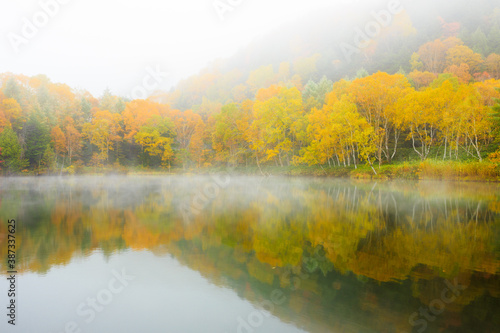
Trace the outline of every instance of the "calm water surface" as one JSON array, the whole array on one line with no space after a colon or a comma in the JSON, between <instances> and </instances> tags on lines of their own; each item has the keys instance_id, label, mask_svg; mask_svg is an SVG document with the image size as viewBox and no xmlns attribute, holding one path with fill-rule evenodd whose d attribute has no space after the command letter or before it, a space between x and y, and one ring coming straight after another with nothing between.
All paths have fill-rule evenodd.
<instances>
[{"instance_id":1,"label":"calm water surface","mask_svg":"<svg viewBox=\"0 0 500 333\"><path fill-rule=\"evenodd\" d=\"M17 315L15 328L7 324L6 310L1 311L0 332L212 332L216 333L299 332L497 332L500 324L500 186L495 184L421 182L417 183L357 182L325 179L291 178L170 176L166 177L122 177L18 178L0 179L0 271L0 309L7 307L7 219L17 219Z\"/></svg>"}]
</instances>

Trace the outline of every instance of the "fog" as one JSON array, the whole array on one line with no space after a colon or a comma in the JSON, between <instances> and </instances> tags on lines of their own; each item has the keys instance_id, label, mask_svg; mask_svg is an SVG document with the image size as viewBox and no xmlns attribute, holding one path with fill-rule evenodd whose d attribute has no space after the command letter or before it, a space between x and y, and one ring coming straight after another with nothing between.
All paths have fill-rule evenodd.
<instances>
[{"instance_id":1,"label":"fog","mask_svg":"<svg viewBox=\"0 0 500 333\"><path fill-rule=\"evenodd\" d=\"M328 13L330 19L319 21L325 27L321 34L328 33L329 44L336 43L339 37L352 34L354 23L370 22L372 10L385 10L391 1L380 0L376 1L320 0L302 1L298 0L254 1L200 0L181 1L133 0L122 1L25 0L12 2L4 1L0 4L0 29L3 37L0 42L0 72L10 72L27 75L45 74L55 82L65 83L74 88L86 90L99 97L107 86L114 94L127 96L135 86L140 85L149 68L159 68L165 75L156 89L167 90L183 79L198 72L216 59L229 58L239 51L244 52L251 43L274 35L285 27L290 32L299 31L309 37L317 37L313 25L318 22L317 13ZM402 0L401 4L411 12L414 26L426 26L434 14L451 17L470 13L470 1L424 1L418 2ZM480 8L491 1L474 2L473 8ZM277 57L277 54L266 54L266 49L260 49L268 57ZM336 22L341 24L331 29L331 24Z\"/></svg>"},{"instance_id":2,"label":"fog","mask_svg":"<svg viewBox=\"0 0 500 333\"><path fill-rule=\"evenodd\" d=\"M181 223L187 225L194 222L211 225L222 216L232 216L227 223L239 223L242 212L258 208L261 216L257 222L266 223L270 220L286 218L300 224L308 222L310 214L324 213L328 217L333 211L346 213L351 211L361 215L373 209L382 217L381 222L391 226L395 222L411 225L422 223L424 230L428 223L435 223L454 215L453 211L457 210L456 221L474 215L490 221L492 217L488 211L488 202L495 202L494 194L499 193L500 187L495 184L465 184L428 181L424 182L404 181L382 182L302 177L301 178L244 176L222 174L210 176L137 176L71 177L5 178L0 186L4 206L10 202L23 218L24 212L49 209L51 200L66 205L70 208L75 205L107 211L114 210L135 210L144 205L153 213L157 210L169 213L157 221L163 223ZM28 219L25 223L37 223Z\"/></svg>"},{"instance_id":3,"label":"fog","mask_svg":"<svg viewBox=\"0 0 500 333\"><path fill-rule=\"evenodd\" d=\"M0 71L29 75L45 74L56 82L64 82L75 88L86 89L98 97L107 86L116 94L127 95L134 86L140 84L148 66L159 67L169 74L162 84L162 88L169 88L180 79L196 73L210 62L218 58L231 56L239 49L245 46L257 36L269 33L273 28L319 8L332 6L332 1L321 0L307 1L242 1L230 11L224 11L222 20L212 0L166 1L149 0L139 1L132 0L98 1L60 1L59 9L40 30L25 42L14 48L9 38L10 32L21 36L25 18L32 21L34 15L43 11L42 3L53 3L49 0L25 0L13 2L2 1L0 5L0 29L2 33L0 61Z\"/></svg>"}]
</instances>

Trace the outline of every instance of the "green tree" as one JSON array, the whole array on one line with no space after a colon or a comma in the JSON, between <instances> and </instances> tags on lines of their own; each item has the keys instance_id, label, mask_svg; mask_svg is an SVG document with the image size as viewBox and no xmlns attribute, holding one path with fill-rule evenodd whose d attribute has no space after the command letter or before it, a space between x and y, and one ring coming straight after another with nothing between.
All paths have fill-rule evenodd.
<instances>
[{"instance_id":1,"label":"green tree","mask_svg":"<svg viewBox=\"0 0 500 333\"><path fill-rule=\"evenodd\" d=\"M14 173L20 170L26 163L21 160L21 148L17 136L10 126L5 128L0 135L0 146L2 153L2 158L4 162L4 169L9 173Z\"/></svg>"},{"instance_id":2,"label":"green tree","mask_svg":"<svg viewBox=\"0 0 500 333\"><path fill-rule=\"evenodd\" d=\"M8 98L12 98L16 99L18 103L21 103L21 90L18 83L17 84L16 80L12 77L7 80L7 81L3 90L4 95Z\"/></svg>"},{"instance_id":3,"label":"green tree","mask_svg":"<svg viewBox=\"0 0 500 333\"><path fill-rule=\"evenodd\" d=\"M492 121L494 134L497 141L500 137L500 99L495 99L495 105L491 107L492 111L490 114ZM500 88L496 88L497 91L500 92Z\"/></svg>"},{"instance_id":4,"label":"green tree","mask_svg":"<svg viewBox=\"0 0 500 333\"><path fill-rule=\"evenodd\" d=\"M315 107L318 108L322 108L325 103L325 98L327 93L331 91L333 86L333 82L327 79L324 75L321 80L317 83L311 80L305 85L303 92L303 99L305 106L306 111L308 111Z\"/></svg>"},{"instance_id":5,"label":"green tree","mask_svg":"<svg viewBox=\"0 0 500 333\"><path fill-rule=\"evenodd\" d=\"M500 54L500 28L498 24L494 24L490 30L488 37L488 43L490 46L490 50L495 53Z\"/></svg>"},{"instance_id":6,"label":"green tree","mask_svg":"<svg viewBox=\"0 0 500 333\"><path fill-rule=\"evenodd\" d=\"M29 163L30 167L39 167L44 153L47 145L50 141L49 130L47 124L43 121L41 117L34 113L29 116L29 118L23 129L25 137L26 148L24 154Z\"/></svg>"},{"instance_id":7,"label":"green tree","mask_svg":"<svg viewBox=\"0 0 500 333\"><path fill-rule=\"evenodd\" d=\"M471 35L473 42L474 40L472 49L473 51L478 53L485 57L491 53L490 47L488 41L488 39L484 33L481 29L482 28L479 28Z\"/></svg>"},{"instance_id":8,"label":"green tree","mask_svg":"<svg viewBox=\"0 0 500 333\"><path fill-rule=\"evenodd\" d=\"M53 148L48 144L47 144L41 160L41 165L45 167L48 171L54 170L56 167L56 155Z\"/></svg>"}]
</instances>

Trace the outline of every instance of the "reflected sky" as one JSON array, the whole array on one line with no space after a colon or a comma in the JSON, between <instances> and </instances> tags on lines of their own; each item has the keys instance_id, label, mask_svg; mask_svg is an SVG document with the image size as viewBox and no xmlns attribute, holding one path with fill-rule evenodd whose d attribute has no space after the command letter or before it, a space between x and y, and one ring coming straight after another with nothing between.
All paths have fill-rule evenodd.
<instances>
[{"instance_id":1,"label":"reflected sky","mask_svg":"<svg viewBox=\"0 0 500 333\"><path fill-rule=\"evenodd\" d=\"M98 252L86 257L74 258L68 265L53 267L49 272L42 275L31 273L23 274L19 280L19 297L18 324L13 332L64 332L67 323L75 322L82 332L234 332L236 319L243 314L249 314L258 310L249 302L239 297L230 289L212 284L195 271L179 264L177 260L167 255L159 257L148 251L124 251L106 258ZM132 278L122 292L113 295L108 304L106 298L102 297L106 304L99 303L100 292L109 289L109 282L115 278L113 271L122 273L124 269L126 276ZM272 332L304 332L269 315L262 324L262 330ZM94 298L101 313L93 308L89 303L88 298ZM1 290L6 290L7 284L2 280L0 284ZM113 286L118 288L121 284L117 282ZM77 312L80 307L82 316ZM94 312L95 318L88 313Z\"/></svg>"},{"instance_id":2,"label":"reflected sky","mask_svg":"<svg viewBox=\"0 0 500 333\"><path fill-rule=\"evenodd\" d=\"M37 326L48 332L64 332L66 323L74 321L83 332L165 332L334 332L410 332L425 328L427 332L478 329L485 332L493 331L500 324L499 235L500 187L496 184L416 182L368 182L311 178L211 176L133 177L7 178L0 185L0 219L15 218L18 222L19 311L19 332L32 332ZM440 299L449 283L466 287L431 321L417 311ZM109 282L123 269L136 278L119 293L109 293ZM88 323L91 308L85 301L99 294L106 306ZM6 223L0 226L0 256L6 258ZM1 281L0 290L7 289L6 281ZM2 258L2 274L7 262Z\"/></svg>"}]
</instances>

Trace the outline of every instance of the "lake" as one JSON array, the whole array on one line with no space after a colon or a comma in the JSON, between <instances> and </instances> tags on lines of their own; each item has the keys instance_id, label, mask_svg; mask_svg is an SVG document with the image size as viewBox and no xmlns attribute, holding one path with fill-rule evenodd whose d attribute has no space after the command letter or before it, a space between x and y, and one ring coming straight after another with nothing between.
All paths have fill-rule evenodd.
<instances>
[{"instance_id":1,"label":"lake","mask_svg":"<svg viewBox=\"0 0 500 333\"><path fill-rule=\"evenodd\" d=\"M236 333L273 332L497 332L500 324L500 185L472 183L351 181L321 178L221 176L141 176L0 178L0 249L2 278L0 284L1 332L55 333L68 332L206 332ZM15 218L16 254L16 326L8 325L9 287L8 246L9 222Z\"/></svg>"}]
</instances>

